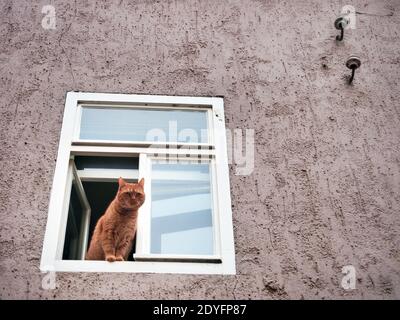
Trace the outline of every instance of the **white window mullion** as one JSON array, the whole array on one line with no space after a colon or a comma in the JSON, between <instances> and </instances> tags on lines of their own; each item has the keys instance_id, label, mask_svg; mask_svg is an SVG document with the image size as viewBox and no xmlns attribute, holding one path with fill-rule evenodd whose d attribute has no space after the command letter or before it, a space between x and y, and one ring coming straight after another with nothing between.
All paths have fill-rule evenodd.
<instances>
[{"instance_id":1,"label":"white window mullion","mask_svg":"<svg viewBox=\"0 0 400 320\"><path fill-rule=\"evenodd\" d=\"M82 107L81 105L77 105L77 108L75 116L76 117L75 122L75 124L73 134L73 141L79 140L81 123L82 113Z\"/></svg>"},{"instance_id":2,"label":"white window mullion","mask_svg":"<svg viewBox=\"0 0 400 320\"><path fill-rule=\"evenodd\" d=\"M215 149L215 145L214 140L215 142L214 135L213 117L213 110L211 109L209 109L207 113L208 127L208 142L212 147L212 149Z\"/></svg>"},{"instance_id":3,"label":"white window mullion","mask_svg":"<svg viewBox=\"0 0 400 320\"><path fill-rule=\"evenodd\" d=\"M137 224L136 241L136 248L135 253L140 254L150 254L151 226L151 165L150 160L146 154L140 154L139 161L139 176L138 180L144 178L144 190L146 199L143 205L139 208Z\"/></svg>"},{"instance_id":4,"label":"white window mullion","mask_svg":"<svg viewBox=\"0 0 400 320\"><path fill-rule=\"evenodd\" d=\"M213 220L214 242L214 253L215 255L220 257L221 255L221 243L220 232L221 234L220 225L220 209L218 205L219 201L218 196L218 190L217 185L216 170L215 159L212 159L210 167L211 181L211 193L212 197L213 215Z\"/></svg>"}]
</instances>

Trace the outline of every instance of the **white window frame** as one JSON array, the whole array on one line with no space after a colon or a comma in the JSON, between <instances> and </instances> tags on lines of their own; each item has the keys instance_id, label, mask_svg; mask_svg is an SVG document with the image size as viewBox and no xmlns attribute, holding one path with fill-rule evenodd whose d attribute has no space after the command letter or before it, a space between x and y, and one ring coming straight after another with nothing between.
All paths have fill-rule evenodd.
<instances>
[{"instance_id":1,"label":"white window frame","mask_svg":"<svg viewBox=\"0 0 400 320\"><path fill-rule=\"evenodd\" d=\"M67 92L56 166L50 198L47 223L40 267L42 272L54 271L63 272L127 272L201 274L236 274L229 177L227 145L224 117L223 99L214 97L196 97L118 94ZM62 255L68 214L69 194L72 181L72 174L78 175L80 180L101 181L114 181L119 175L121 170L100 172L95 170L76 170L72 158L78 155L103 156L132 156L139 157L139 170L127 172L131 179L149 178L150 162L154 154L168 156L172 153L177 158L192 161L190 157L199 157L210 163L213 207L214 254L210 256L198 255L199 256L154 254L149 254L149 242L142 235L150 225L150 201L146 201L139 211L136 248L141 248L135 256L135 261L116 262L76 260L62 260ZM188 109L208 110L208 143L161 143L134 141L119 141L79 140L79 132L82 106L98 106L123 108L169 108L177 110ZM145 194L151 198L150 181L145 182Z\"/></svg>"}]
</instances>

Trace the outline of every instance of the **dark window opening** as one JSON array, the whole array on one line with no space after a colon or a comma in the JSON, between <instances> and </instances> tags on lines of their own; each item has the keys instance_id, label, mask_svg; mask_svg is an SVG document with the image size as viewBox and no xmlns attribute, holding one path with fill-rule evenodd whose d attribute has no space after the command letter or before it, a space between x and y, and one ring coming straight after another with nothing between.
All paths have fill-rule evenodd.
<instances>
[{"instance_id":1,"label":"dark window opening","mask_svg":"<svg viewBox=\"0 0 400 320\"><path fill-rule=\"evenodd\" d=\"M73 260L80 259L81 248L80 247L80 236L82 232L83 224L83 208L79 199L75 183L73 183L71 189L71 195L69 204L68 217L66 232L63 254L63 260Z\"/></svg>"},{"instance_id":2,"label":"dark window opening","mask_svg":"<svg viewBox=\"0 0 400 320\"><path fill-rule=\"evenodd\" d=\"M77 182L73 180L69 204L68 217L62 258L65 260L81 260L84 256L89 246L96 225L99 219L105 212L109 205L115 197L118 189L118 181L81 181L84 193L90 208L90 217L88 231L87 248L83 248L85 229L85 209L77 186ZM76 156L74 160L75 164L77 170L93 169L116 170L124 169L125 170L138 170L139 160L137 157L104 157L82 156ZM136 236L129 256L128 261L133 261L133 256L135 249ZM135 181L132 179L125 179L128 181Z\"/></svg>"},{"instance_id":3,"label":"dark window opening","mask_svg":"<svg viewBox=\"0 0 400 320\"><path fill-rule=\"evenodd\" d=\"M139 159L138 157L105 157L83 156L75 156L75 159L74 159L77 170L90 169L138 169Z\"/></svg>"},{"instance_id":4,"label":"dark window opening","mask_svg":"<svg viewBox=\"0 0 400 320\"><path fill-rule=\"evenodd\" d=\"M87 198L91 207L91 215L89 229L89 240L92 238L93 232L97 222L99 219L105 212L108 206L114 198L117 192L118 188L118 182L82 182L83 186L85 190ZM132 247L132 251L129 255L128 261L133 261L133 255L135 247L135 242Z\"/></svg>"}]
</instances>

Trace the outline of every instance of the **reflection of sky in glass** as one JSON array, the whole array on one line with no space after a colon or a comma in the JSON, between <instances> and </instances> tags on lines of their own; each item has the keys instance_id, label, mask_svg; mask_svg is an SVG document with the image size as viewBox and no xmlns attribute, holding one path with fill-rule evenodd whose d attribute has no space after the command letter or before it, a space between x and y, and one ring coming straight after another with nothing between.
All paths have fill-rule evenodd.
<instances>
[{"instance_id":1,"label":"reflection of sky in glass","mask_svg":"<svg viewBox=\"0 0 400 320\"><path fill-rule=\"evenodd\" d=\"M209 164L153 164L152 169L152 177L151 232L151 253L176 254L186 254L213 255L213 250L212 201L211 196Z\"/></svg>"},{"instance_id":2,"label":"reflection of sky in glass","mask_svg":"<svg viewBox=\"0 0 400 320\"><path fill-rule=\"evenodd\" d=\"M181 142L208 143L207 126L207 112L205 111L145 109L113 108L87 108L83 107L82 112L80 134L80 139L95 140L139 141Z\"/></svg>"}]
</instances>

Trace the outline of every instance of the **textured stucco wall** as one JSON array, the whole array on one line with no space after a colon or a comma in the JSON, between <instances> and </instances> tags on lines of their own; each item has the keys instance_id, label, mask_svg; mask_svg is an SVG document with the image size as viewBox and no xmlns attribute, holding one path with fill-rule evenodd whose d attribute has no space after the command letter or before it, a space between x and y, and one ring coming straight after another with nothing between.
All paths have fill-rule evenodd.
<instances>
[{"instance_id":1,"label":"textured stucco wall","mask_svg":"<svg viewBox=\"0 0 400 320\"><path fill-rule=\"evenodd\" d=\"M7 298L254 298L400 298L400 72L400 4L399 0L351 1L213 1L58 1L12 1L0 0L0 104L1 108L0 173L0 298ZM235 165L230 171L237 267L237 276L204 276L133 274L57 274L57 290L49 291L42 290L39 266L66 92L70 90L178 95L221 95L225 97L225 115L228 128L255 129L255 171L249 176L235 176ZM358 10L356 29L346 31L344 43L336 43L333 22L341 7L349 3ZM346 293L340 286L342 266L350 264L357 268L357 289ZM363 66L357 71L354 86L346 85L344 77L350 73L344 65L347 56L354 53L361 55ZM56 30L46 30L41 27L41 7L47 4L55 5L57 21Z\"/></svg>"}]
</instances>

